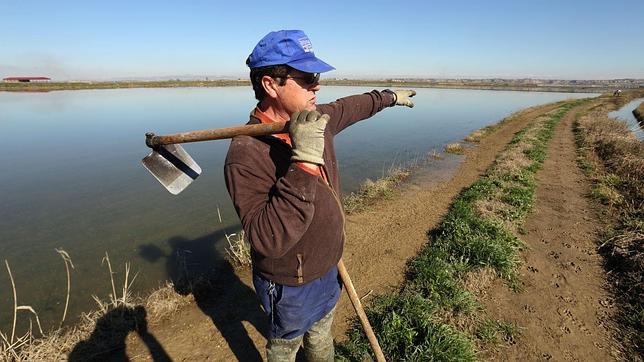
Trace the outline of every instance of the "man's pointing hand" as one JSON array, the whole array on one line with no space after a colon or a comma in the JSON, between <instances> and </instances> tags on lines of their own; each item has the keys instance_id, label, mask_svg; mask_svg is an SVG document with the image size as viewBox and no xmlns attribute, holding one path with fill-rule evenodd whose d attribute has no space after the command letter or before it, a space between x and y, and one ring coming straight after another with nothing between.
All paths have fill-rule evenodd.
<instances>
[{"instance_id":1,"label":"man's pointing hand","mask_svg":"<svg viewBox=\"0 0 644 362\"><path fill-rule=\"evenodd\" d=\"M404 106L406 106L410 108L414 107L414 103L412 102L411 97L415 96L416 92L413 90L396 90L392 92L395 94L395 105Z\"/></svg>"}]
</instances>

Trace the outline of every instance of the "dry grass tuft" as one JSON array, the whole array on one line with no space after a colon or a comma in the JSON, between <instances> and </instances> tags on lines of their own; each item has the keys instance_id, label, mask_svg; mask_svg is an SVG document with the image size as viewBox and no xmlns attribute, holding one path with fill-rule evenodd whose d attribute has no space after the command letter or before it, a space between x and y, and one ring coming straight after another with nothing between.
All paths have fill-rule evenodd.
<instances>
[{"instance_id":1,"label":"dry grass tuft","mask_svg":"<svg viewBox=\"0 0 644 362\"><path fill-rule=\"evenodd\" d=\"M524 143L508 150L500 155L496 161L496 165L495 170L497 172L501 171L505 173L511 174L515 174L520 171L532 165L533 161L526 157Z\"/></svg>"},{"instance_id":2,"label":"dry grass tuft","mask_svg":"<svg viewBox=\"0 0 644 362\"><path fill-rule=\"evenodd\" d=\"M226 231L225 235L228 245L226 252L229 260L233 267L241 269L250 267L252 265L250 241L246 240L244 230L242 230L238 233L228 234ZM223 223L219 206L217 206L217 213L220 224Z\"/></svg>"},{"instance_id":3,"label":"dry grass tuft","mask_svg":"<svg viewBox=\"0 0 644 362\"><path fill-rule=\"evenodd\" d=\"M464 138L465 141L468 142L475 143L479 143L480 141L486 133L483 129L481 129L473 132Z\"/></svg>"},{"instance_id":4,"label":"dry grass tuft","mask_svg":"<svg viewBox=\"0 0 644 362\"><path fill-rule=\"evenodd\" d=\"M445 152L455 154L462 154L464 153L464 149L463 146L459 143L452 143L445 146Z\"/></svg>"},{"instance_id":5,"label":"dry grass tuft","mask_svg":"<svg viewBox=\"0 0 644 362\"><path fill-rule=\"evenodd\" d=\"M603 204L608 205L612 207L618 207L624 203L624 198L617 189L610 185L599 183L601 184L594 185L591 192L592 196L600 200Z\"/></svg>"},{"instance_id":6,"label":"dry grass tuft","mask_svg":"<svg viewBox=\"0 0 644 362\"><path fill-rule=\"evenodd\" d=\"M498 275L497 271L491 267L484 267L468 273L467 273L463 281L463 287L474 295L479 296L485 293L493 281L497 279Z\"/></svg>"},{"instance_id":7,"label":"dry grass tuft","mask_svg":"<svg viewBox=\"0 0 644 362\"><path fill-rule=\"evenodd\" d=\"M18 305L17 293L14 279L8 262L5 258L5 265L11 282L13 295L13 319L11 333L7 334L0 332L1 343L0 344L0 358L10 360L19 359L20 355L20 350L31 343L33 340L33 327L31 318L30 320L30 327L26 333L20 336L16 336L16 326L18 314L19 311L23 310L31 312L35 317L40 335L44 335L38 315L34 309L30 306L24 305Z\"/></svg>"},{"instance_id":8,"label":"dry grass tuft","mask_svg":"<svg viewBox=\"0 0 644 362\"><path fill-rule=\"evenodd\" d=\"M181 308L194 302L194 294L182 295L176 292L174 285L170 282L166 281L166 284L153 292L145 299L145 307L149 315L149 318L152 323L162 320L171 315Z\"/></svg>"},{"instance_id":9,"label":"dry grass tuft","mask_svg":"<svg viewBox=\"0 0 644 362\"><path fill-rule=\"evenodd\" d=\"M93 297L103 311L107 311L111 307L115 307L124 306L128 307L132 306L132 302L131 287L138 274L137 272L131 280L129 277L130 273L130 264L126 262L125 267L124 279L120 298L117 295L114 278L115 273L112 270L111 264L108 253L106 252L102 262L107 264L110 275L110 279L112 290L109 302L107 303L102 302L98 297L94 296Z\"/></svg>"},{"instance_id":10,"label":"dry grass tuft","mask_svg":"<svg viewBox=\"0 0 644 362\"><path fill-rule=\"evenodd\" d=\"M597 159L606 167L608 171L618 176L621 180L619 188L626 198L632 200L640 206L644 206L644 143L638 140L631 132L626 123L608 118L606 113L592 112L578 120L577 129L583 136L582 147L587 150L592 150Z\"/></svg>"},{"instance_id":11,"label":"dry grass tuft","mask_svg":"<svg viewBox=\"0 0 644 362\"><path fill-rule=\"evenodd\" d=\"M228 248L226 248L226 252L230 261L235 267L244 268L250 267L252 265L251 256L251 247L249 241L246 240L244 231L242 229L239 233L225 234L228 244Z\"/></svg>"},{"instance_id":12,"label":"dry grass tuft","mask_svg":"<svg viewBox=\"0 0 644 362\"><path fill-rule=\"evenodd\" d=\"M343 199L343 206L346 213L356 212L361 210L378 199L391 197L394 191L399 184L411 175L411 171L409 169L397 168L391 168L386 176L375 181L368 179L366 180L357 192L350 194Z\"/></svg>"},{"instance_id":13,"label":"dry grass tuft","mask_svg":"<svg viewBox=\"0 0 644 362\"><path fill-rule=\"evenodd\" d=\"M474 207L477 213L484 218L494 219L500 221L504 219L503 215L511 208L511 206L495 197L488 199L484 199L478 200L474 203Z\"/></svg>"},{"instance_id":14,"label":"dry grass tuft","mask_svg":"<svg viewBox=\"0 0 644 362\"><path fill-rule=\"evenodd\" d=\"M70 330L66 330L60 329L47 334L43 338L35 339L21 348L18 354L9 359L5 359L0 353L0 360L21 361L62 361L67 360L67 355L73 348L76 344L82 340L84 335L89 335L92 329L88 326L80 326Z\"/></svg>"},{"instance_id":15,"label":"dry grass tuft","mask_svg":"<svg viewBox=\"0 0 644 362\"><path fill-rule=\"evenodd\" d=\"M443 158L443 156L434 149L432 151L428 152L427 157L428 160L439 160Z\"/></svg>"}]
</instances>

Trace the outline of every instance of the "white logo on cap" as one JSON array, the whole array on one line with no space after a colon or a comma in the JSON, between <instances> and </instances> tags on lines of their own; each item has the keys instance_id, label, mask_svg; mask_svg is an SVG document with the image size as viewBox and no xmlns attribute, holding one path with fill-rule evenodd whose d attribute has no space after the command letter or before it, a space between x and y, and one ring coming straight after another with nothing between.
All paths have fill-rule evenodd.
<instances>
[{"instance_id":1,"label":"white logo on cap","mask_svg":"<svg viewBox=\"0 0 644 362\"><path fill-rule=\"evenodd\" d=\"M313 49L312 45L310 41L307 37L303 37L305 38L301 38L298 40L304 51L304 52L308 53L313 51Z\"/></svg>"}]
</instances>

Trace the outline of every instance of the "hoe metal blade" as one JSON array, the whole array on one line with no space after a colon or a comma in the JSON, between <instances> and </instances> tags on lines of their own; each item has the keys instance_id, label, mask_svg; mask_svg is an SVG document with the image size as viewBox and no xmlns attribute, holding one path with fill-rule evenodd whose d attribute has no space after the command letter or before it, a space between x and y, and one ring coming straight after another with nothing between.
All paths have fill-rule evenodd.
<instances>
[{"instance_id":1,"label":"hoe metal blade","mask_svg":"<svg viewBox=\"0 0 644 362\"><path fill-rule=\"evenodd\" d=\"M200 167L184 149L179 144L169 144L171 145L155 146L150 154L142 159L143 166L171 193L175 195L182 191L200 175L202 171Z\"/></svg>"}]
</instances>

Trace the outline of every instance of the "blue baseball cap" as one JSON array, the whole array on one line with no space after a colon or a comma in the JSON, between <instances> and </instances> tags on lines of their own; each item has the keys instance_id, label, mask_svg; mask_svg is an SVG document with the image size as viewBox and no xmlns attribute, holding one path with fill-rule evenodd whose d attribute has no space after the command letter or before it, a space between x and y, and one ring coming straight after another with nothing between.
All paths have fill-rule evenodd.
<instances>
[{"instance_id":1,"label":"blue baseball cap","mask_svg":"<svg viewBox=\"0 0 644 362\"><path fill-rule=\"evenodd\" d=\"M281 30L268 33L265 37L260 40L247 59L246 63L251 69L256 68L274 65L280 65L284 64L303 72L312 73L322 73L336 69L315 56L311 42L305 33L300 30Z\"/></svg>"}]
</instances>

